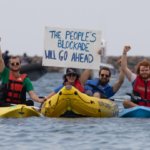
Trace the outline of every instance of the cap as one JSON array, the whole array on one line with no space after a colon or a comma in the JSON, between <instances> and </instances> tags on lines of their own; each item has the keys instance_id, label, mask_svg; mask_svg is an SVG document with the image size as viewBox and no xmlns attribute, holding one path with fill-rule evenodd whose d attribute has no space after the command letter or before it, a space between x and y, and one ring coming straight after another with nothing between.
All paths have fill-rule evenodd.
<instances>
[{"instance_id":1,"label":"cap","mask_svg":"<svg viewBox=\"0 0 150 150\"><path fill-rule=\"evenodd\" d=\"M66 73L67 74L71 74L72 73L73 74L77 74L77 72L75 68L67 68Z\"/></svg>"}]
</instances>

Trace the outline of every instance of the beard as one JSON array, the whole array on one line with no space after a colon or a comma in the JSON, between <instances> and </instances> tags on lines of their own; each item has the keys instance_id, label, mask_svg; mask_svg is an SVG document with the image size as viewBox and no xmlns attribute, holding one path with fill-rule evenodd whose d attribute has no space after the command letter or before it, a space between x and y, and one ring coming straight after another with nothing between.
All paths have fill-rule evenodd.
<instances>
[{"instance_id":1,"label":"beard","mask_svg":"<svg viewBox=\"0 0 150 150\"><path fill-rule=\"evenodd\" d=\"M9 68L12 70L10 71L16 72L20 71L20 68L16 69Z\"/></svg>"},{"instance_id":2,"label":"beard","mask_svg":"<svg viewBox=\"0 0 150 150\"><path fill-rule=\"evenodd\" d=\"M150 76L150 74L146 74L142 75L144 74L139 74L139 76L143 79L148 79Z\"/></svg>"},{"instance_id":3,"label":"beard","mask_svg":"<svg viewBox=\"0 0 150 150\"><path fill-rule=\"evenodd\" d=\"M105 79L101 79L100 81L99 79L99 85L100 83L103 87L104 86L109 83L109 79L103 80Z\"/></svg>"}]
</instances>

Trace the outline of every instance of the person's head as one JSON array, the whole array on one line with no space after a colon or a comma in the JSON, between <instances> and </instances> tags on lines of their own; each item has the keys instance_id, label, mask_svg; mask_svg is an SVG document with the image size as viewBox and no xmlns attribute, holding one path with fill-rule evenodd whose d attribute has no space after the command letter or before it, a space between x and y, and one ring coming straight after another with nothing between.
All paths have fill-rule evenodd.
<instances>
[{"instance_id":1,"label":"person's head","mask_svg":"<svg viewBox=\"0 0 150 150\"><path fill-rule=\"evenodd\" d=\"M148 79L150 76L150 63L148 61L144 60L144 61L138 63L138 65L137 65L135 73L141 77L143 79Z\"/></svg>"},{"instance_id":2,"label":"person's head","mask_svg":"<svg viewBox=\"0 0 150 150\"><path fill-rule=\"evenodd\" d=\"M11 57L9 60L9 66L12 71L15 72L19 71L21 67L21 60L17 57Z\"/></svg>"},{"instance_id":3,"label":"person's head","mask_svg":"<svg viewBox=\"0 0 150 150\"><path fill-rule=\"evenodd\" d=\"M25 53L24 52L23 57L27 57L27 54Z\"/></svg>"},{"instance_id":4,"label":"person's head","mask_svg":"<svg viewBox=\"0 0 150 150\"><path fill-rule=\"evenodd\" d=\"M7 54L10 52L7 50L4 52Z\"/></svg>"},{"instance_id":5,"label":"person's head","mask_svg":"<svg viewBox=\"0 0 150 150\"><path fill-rule=\"evenodd\" d=\"M109 81L111 76L111 72L109 68L107 67L102 67L99 72L99 81L101 85L106 85Z\"/></svg>"},{"instance_id":6,"label":"person's head","mask_svg":"<svg viewBox=\"0 0 150 150\"><path fill-rule=\"evenodd\" d=\"M79 79L80 76L78 75L76 69L74 68L67 68L66 71L66 73L63 77L64 83L67 82L72 85L74 84L77 79Z\"/></svg>"}]
</instances>

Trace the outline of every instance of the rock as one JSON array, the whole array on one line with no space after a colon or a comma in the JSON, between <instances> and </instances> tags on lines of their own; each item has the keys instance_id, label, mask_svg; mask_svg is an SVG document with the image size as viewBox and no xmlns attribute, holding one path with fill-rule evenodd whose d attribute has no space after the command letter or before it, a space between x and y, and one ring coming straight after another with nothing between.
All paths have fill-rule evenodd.
<instances>
[{"instance_id":1,"label":"rock","mask_svg":"<svg viewBox=\"0 0 150 150\"><path fill-rule=\"evenodd\" d=\"M127 60L128 68L133 72L135 72L136 67L138 64L140 62L144 60L148 60L146 61L150 62L150 57L138 56L128 56ZM118 72L120 71L119 66L117 63L118 60L121 59L121 56L108 56L107 59L107 63L109 63L113 65L115 68L117 73Z\"/></svg>"},{"instance_id":2,"label":"rock","mask_svg":"<svg viewBox=\"0 0 150 150\"><path fill-rule=\"evenodd\" d=\"M131 71L134 72L138 63L144 60L146 60L150 62L150 57L138 56L128 56L127 61L128 66ZM112 64L115 68L117 73L118 72L120 71L120 67L117 62L120 58L121 60L121 56L108 56L107 59L107 63ZM48 72L63 72L63 68L61 67L57 67L47 66L46 68ZM31 61L31 63L38 63L42 64L42 57L40 57L36 55L32 57L29 57L29 58ZM18 56L21 58L23 58L23 56Z\"/></svg>"}]
</instances>

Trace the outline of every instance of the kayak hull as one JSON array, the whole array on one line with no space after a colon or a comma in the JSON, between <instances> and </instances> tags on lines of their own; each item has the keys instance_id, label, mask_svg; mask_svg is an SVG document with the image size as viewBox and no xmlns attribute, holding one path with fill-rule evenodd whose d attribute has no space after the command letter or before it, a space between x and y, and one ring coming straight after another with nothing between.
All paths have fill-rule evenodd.
<instances>
[{"instance_id":1,"label":"kayak hull","mask_svg":"<svg viewBox=\"0 0 150 150\"><path fill-rule=\"evenodd\" d=\"M118 111L118 106L113 102L107 99L101 99L94 97L87 96L86 94L82 93L72 86L71 85L69 89L68 86L64 86L60 91L49 99L42 105L41 112L44 116L51 117L75 117L114 117L118 116L119 110Z\"/></svg>"},{"instance_id":2,"label":"kayak hull","mask_svg":"<svg viewBox=\"0 0 150 150\"><path fill-rule=\"evenodd\" d=\"M138 107L127 108L129 109L124 109L119 115L120 118L124 117L128 117L143 118L150 118L150 107L140 106L136 106Z\"/></svg>"},{"instance_id":3,"label":"kayak hull","mask_svg":"<svg viewBox=\"0 0 150 150\"><path fill-rule=\"evenodd\" d=\"M17 118L23 118L35 116L38 117L40 116L40 113L35 110L34 108L24 105L18 104L20 105L17 105L9 107L1 107L0 110L0 117L3 118L8 118L12 117Z\"/></svg>"}]
</instances>

